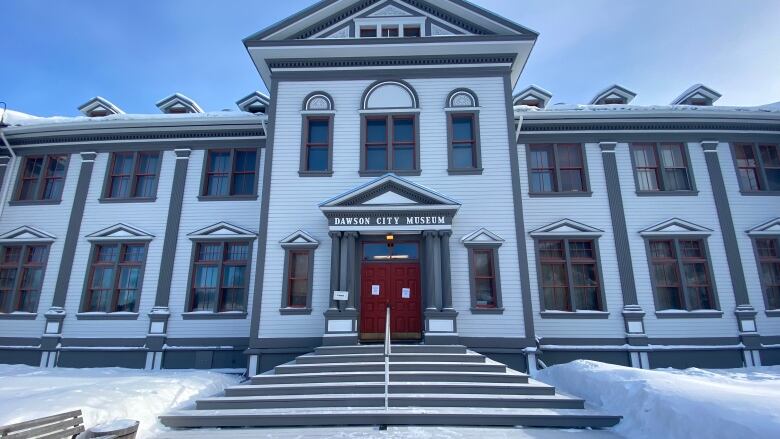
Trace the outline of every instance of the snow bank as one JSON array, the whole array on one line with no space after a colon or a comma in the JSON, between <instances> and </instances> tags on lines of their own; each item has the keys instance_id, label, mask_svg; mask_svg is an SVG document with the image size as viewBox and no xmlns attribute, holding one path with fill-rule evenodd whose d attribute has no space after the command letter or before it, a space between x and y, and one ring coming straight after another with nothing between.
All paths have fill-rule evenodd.
<instances>
[{"instance_id":1,"label":"snow bank","mask_svg":"<svg viewBox=\"0 0 780 439\"><path fill-rule=\"evenodd\" d=\"M696 369L678 370L669 369L643 370L584 360L580 360L565 364L553 366L540 371L536 378L565 392L581 397L605 412L622 415L624 419L614 428L615 432L631 438L675 439L702 438L765 438L778 437L780 430L780 366L773 366L747 369L709 370Z\"/></svg>"},{"instance_id":2,"label":"snow bank","mask_svg":"<svg viewBox=\"0 0 780 439\"><path fill-rule=\"evenodd\" d=\"M83 410L86 428L118 419L126 418L140 421L139 438L149 437L165 428L156 421L158 416L174 408L192 404L196 399L220 393L225 387L238 383L242 377L206 371L149 371L115 368L70 369L66 368L45 369L20 365L0 365L0 426L77 409Z\"/></svg>"}]
</instances>

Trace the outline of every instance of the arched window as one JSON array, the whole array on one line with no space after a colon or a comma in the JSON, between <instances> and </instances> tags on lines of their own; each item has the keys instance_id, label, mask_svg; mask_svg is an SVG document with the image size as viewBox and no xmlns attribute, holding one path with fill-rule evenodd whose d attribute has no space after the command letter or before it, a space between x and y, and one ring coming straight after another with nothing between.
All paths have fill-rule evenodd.
<instances>
[{"instance_id":1,"label":"arched window","mask_svg":"<svg viewBox=\"0 0 780 439\"><path fill-rule=\"evenodd\" d=\"M310 94L303 100L302 144L301 148L299 176L332 176L333 132L333 115L334 105L333 100L328 93L318 91Z\"/></svg>"},{"instance_id":2,"label":"arched window","mask_svg":"<svg viewBox=\"0 0 780 439\"><path fill-rule=\"evenodd\" d=\"M448 126L448 174L482 174L479 128L479 119L478 100L476 94L469 89L461 88L452 91L448 96L445 105L447 114Z\"/></svg>"},{"instance_id":3,"label":"arched window","mask_svg":"<svg viewBox=\"0 0 780 439\"><path fill-rule=\"evenodd\" d=\"M478 107L478 101L475 94L471 91L466 89L457 89L450 93L448 97L446 106L451 108L462 107Z\"/></svg>"},{"instance_id":4,"label":"arched window","mask_svg":"<svg viewBox=\"0 0 780 439\"><path fill-rule=\"evenodd\" d=\"M364 93L361 105L362 119L362 141L360 174L364 176L375 176L390 172L401 175L420 175L418 108L419 100L413 88L405 82L398 80L377 82L368 87Z\"/></svg>"}]
</instances>

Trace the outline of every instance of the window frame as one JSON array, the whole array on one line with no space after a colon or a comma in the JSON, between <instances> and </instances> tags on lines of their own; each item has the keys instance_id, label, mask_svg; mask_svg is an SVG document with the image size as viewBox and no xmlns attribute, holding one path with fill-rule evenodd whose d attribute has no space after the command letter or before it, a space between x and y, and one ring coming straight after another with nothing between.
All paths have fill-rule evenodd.
<instances>
[{"instance_id":1,"label":"window frame","mask_svg":"<svg viewBox=\"0 0 780 439\"><path fill-rule=\"evenodd\" d=\"M13 198L9 201L9 205L24 205L47 204L57 204L61 203L68 176L71 155L66 153L60 154L53 153L51 154L43 154L22 156L17 170L16 181L13 193ZM48 171L48 164L50 159L60 157L65 157L64 168L65 175L62 178L62 190L57 198L47 199L40 198L45 190L45 184L42 184L46 178L45 176ZM43 159L43 163L40 175L35 178L35 198L28 200L20 199L24 170L29 159Z\"/></svg>"},{"instance_id":2,"label":"window frame","mask_svg":"<svg viewBox=\"0 0 780 439\"><path fill-rule=\"evenodd\" d=\"M689 153L688 142L631 142L629 145L629 153L635 186L635 193L639 196L697 196L698 192ZM682 155L687 173L690 189L677 191L664 189L667 185L663 170L665 169L661 160L660 149L661 145L670 145L673 144L681 146ZM656 180L659 190L641 190L637 170L637 164L634 155L634 150L640 147L651 147L656 161ZM678 169L676 168L667 168L670 169Z\"/></svg>"},{"instance_id":3,"label":"window frame","mask_svg":"<svg viewBox=\"0 0 780 439\"><path fill-rule=\"evenodd\" d=\"M448 162L448 167L447 171L449 175L481 175L483 171L481 153L481 145L479 115L479 110L454 109L447 112ZM471 117L472 121L473 139L472 137L473 147L473 167L458 168L454 166L454 127L453 122L456 117Z\"/></svg>"},{"instance_id":4,"label":"window frame","mask_svg":"<svg viewBox=\"0 0 780 439\"><path fill-rule=\"evenodd\" d=\"M592 319L605 319L609 317L609 312L600 254L599 237L591 235L585 236L552 234L548 236L534 236L534 252L536 263L536 275L541 318L569 318ZM601 308L597 310L577 310L572 292L573 273L572 266L577 265L570 254L570 242L583 242L586 241L592 243L593 258L598 284L598 300ZM564 258L563 262L567 278L566 282L569 310L548 309L545 303L542 269L543 263L540 252L540 245L541 241L561 241L563 245L562 249Z\"/></svg>"},{"instance_id":5,"label":"window frame","mask_svg":"<svg viewBox=\"0 0 780 439\"><path fill-rule=\"evenodd\" d=\"M528 183L528 193L529 197L591 197L592 193L589 178L589 172L585 145L583 143L571 142L553 142L549 143L532 143L526 144L526 156ZM563 191L559 190L561 169L558 158L558 149L559 145L567 146L570 145L575 145L579 147L579 151L582 159L583 187L583 191ZM533 191L531 182L533 173L532 160L532 151L536 147L551 147L553 154L554 163L552 168L555 176L554 186L554 190L549 192L543 192Z\"/></svg>"},{"instance_id":6,"label":"window frame","mask_svg":"<svg viewBox=\"0 0 780 439\"><path fill-rule=\"evenodd\" d=\"M43 289L51 246L48 242L44 243L40 242L5 242L0 245L0 269L14 268L16 271L13 288L10 293L10 299L4 310L0 301L0 319L28 318L33 319L37 316L37 312L40 305L40 299ZM19 308L21 297L21 286L22 272L31 266L25 262L30 247L43 247L45 253L43 259L43 263L34 267L42 269L41 283L40 288L35 306L35 312L22 311ZM19 259L13 267L4 265L6 251L10 247L20 247L20 254Z\"/></svg>"},{"instance_id":7,"label":"window frame","mask_svg":"<svg viewBox=\"0 0 780 439\"><path fill-rule=\"evenodd\" d=\"M102 240L92 242L83 285L81 302L77 319L89 319L90 317L112 319L137 319L139 312L149 248L148 241L134 240ZM96 264L95 258L100 246L118 246L117 260L110 265L114 268L114 278L112 288L112 311L92 311L88 309L91 298L91 285ZM121 266L131 266L140 268L136 298L135 309L131 311L115 311L119 293L120 270ZM142 261L138 263L121 263L123 252L128 245L144 247L144 252Z\"/></svg>"},{"instance_id":8,"label":"window frame","mask_svg":"<svg viewBox=\"0 0 780 439\"><path fill-rule=\"evenodd\" d=\"M472 314L502 314L504 310L502 297L501 286L499 251L502 243L498 242L492 243L477 243L465 242L464 245L466 246L468 255L468 269L470 293L470 310ZM489 307L477 305L475 254L479 252L488 252L491 257L490 261L493 269L493 278L495 301L495 306Z\"/></svg>"},{"instance_id":9,"label":"window frame","mask_svg":"<svg viewBox=\"0 0 780 439\"><path fill-rule=\"evenodd\" d=\"M304 114L302 118L302 130L300 159L299 176L304 177L329 177L333 175L333 156L334 114ZM327 167L325 171L312 171L307 169L308 165L308 154L310 146L308 142L309 128L309 122L313 120L324 120L328 122Z\"/></svg>"},{"instance_id":10,"label":"window frame","mask_svg":"<svg viewBox=\"0 0 780 439\"><path fill-rule=\"evenodd\" d=\"M392 173L401 176L417 176L421 174L420 163L420 131L419 116L416 112L402 111L396 112L361 114L360 168L359 173L360 176L380 176L388 173ZM393 122L397 119L411 119L413 122L413 132L414 137L413 156L414 169L393 170L393 157L395 141L394 141ZM369 120L380 120L384 118L386 125L387 165L387 169L377 170L367 170L367 125Z\"/></svg>"},{"instance_id":11,"label":"window frame","mask_svg":"<svg viewBox=\"0 0 780 439\"><path fill-rule=\"evenodd\" d=\"M648 273L657 318L682 318L705 317L720 318L723 314L720 304L715 276L712 265L712 260L707 237L700 235L678 234L680 235L662 235L644 236ZM672 241L676 267L679 279L682 297L686 309L660 309L655 277L653 273L653 260L651 246L651 241ZM684 276L682 255L678 241L700 241L702 245L702 251L704 255L704 262L708 277L713 308L692 310L686 296L687 283Z\"/></svg>"},{"instance_id":12,"label":"window frame","mask_svg":"<svg viewBox=\"0 0 780 439\"><path fill-rule=\"evenodd\" d=\"M284 251L284 264L282 282L282 289L280 310L280 314L286 315L299 314L311 314L312 310L313 283L314 277L314 254L317 244L312 243L307 245L295 244L291 243L287 244L282 244ZM305 306L290 306L291 290L291 266L294 254L301 254L306 255L308 267L306 294L306 302Z\"/></svg>"},{"instance_id":13,"label":"window frame","mask_svg":"<svg viewBox=\"0 0 780 439\"><path fill-rule=\"evenodd\" d=\"M99 200L102 203L118 203L141 202L152 202L156 201L158 188L164 155L164 151L148 150L140 150L138 151L123 151L111 152L108 158L101 196ZM147 176L152 174L139 174L138 164L140 163L139 157L144 154L157 154L157 164L154 176L154 180L152 196L148 197L129 196L127 197L111 197L110 194L113 176L112 171L116 155L120 154L133 154L132 174L130 174L131 182L129 193L131 194L135 192L139 176Z\"/></svg>"},{"instance_id":14,"label":"window frame","mask_svg":"<svg viewBox=\"0 0 780 439\"><path fill-rule=\"evenodd\" d=\"M751 240L753 248L761 291L764 302L764 306L765 312L768 317L780 317L780 306L771 309L769 299L766 291L767 287L763 274L761 266L765 261L760 255L758 249L758 241L763 240L773 241L778 252L778 256L774 258L776 261L770 261L770 263L776 263L780 264L780 235L764 235L760 236L752 236Z\"/></svg>"},{"instance_id":15,"label":"window frame","mask_svg":"<svg viewBox=\"0 0 780 439\"><path fill-rule=\"evenodd\" d=\"M780 143L764 142L735 142L730 145L732 160L734 164L737 182L741 194L751 196L780 196L780 190L772 190L768 189L768 183L766 172L766 167L761 152L761 146L772 146L778 149L778 153L780 153ZM741 146L750 146L754 155L756 162L757 181L759 185L759 190L754 190L748 189L744 187L740 178L739 173L741 168L738 164L737 153L737 148ZM762 186L767 189L760 189Z\"/></svg>"},{"instance_id":16,"label":"window frame","mask_svg":"<svg viewBox=\"0 0 780 439\"><path fill-rule=\"evenodd\" d=\"M204 150L204 154L200 186L198 198L199 201L223 201L256 200L258 197L258 185L260 174L261 148L245 147L226 147L222 148L209 148ZM230 151L230 168L227 174L228 178L228 195L207 195L210 158L211 153L225 152ZM235 160L236 152L249 152L254 151L256 156L254 170L253 190L251 194L243 194L235 195L231 194L233 187L233 178L235 174Z\"/></svg>"},{"instance_id":17,"label":"window frame","mask_svg":"<svg viewBox=\"0 0 780 439\"><path fill-rule=\"evenodd\" d=\"M184 319L211 319L215 318L238 319L245 319L248 314L248 304L250 292L250 281L253 275L252 268L254 245L254 238L249 237L233 238L227 237L223 239L193 238L189 267L187 292L184 311L182 315ZM196 269L196 260L199 246L205 244L221 244L221 259L217 263L218 271L217 296L213 306L211 312L202 310L198 311L193 310ZM226 244L244 244L248 246L247 259L245 260L246 272L244 279L243 311L219 311L220 307L223 301L223 269L225 265L225 248Z\"/></svg>"}]
</instances>

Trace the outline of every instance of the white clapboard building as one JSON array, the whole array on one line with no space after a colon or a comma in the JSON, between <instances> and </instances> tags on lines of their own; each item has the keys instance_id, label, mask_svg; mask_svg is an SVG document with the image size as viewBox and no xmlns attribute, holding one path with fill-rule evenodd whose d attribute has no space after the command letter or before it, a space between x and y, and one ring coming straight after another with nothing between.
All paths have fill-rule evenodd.
<instances>
[{"instance_id":1,"label":"white clapboard building","mask_svg":"<svg viewBox=\"0 0 780 439\"><path fill-rule=\"evenodd\" d=\"M514 91L539 34L463 0L324 0L243 40L269 94L255 92L237 101L238 111L206 112L192 99L178 92L156 103L162 114L130 115L103 97L95 97L79 107L83 117L41 118L7 110L0 125L0 362L57 367L208 368L265 371L318 347L383 342L388 304L392 341L430 345L461 345L521 370L584 358L637 367L731 367L780 363L780 106L728 107L715 105L720 93L697 84L666 105L632 106L635 92L613 84L582 105L551 105L552 94L537 85Z\"/></svg>"}]
</instances>

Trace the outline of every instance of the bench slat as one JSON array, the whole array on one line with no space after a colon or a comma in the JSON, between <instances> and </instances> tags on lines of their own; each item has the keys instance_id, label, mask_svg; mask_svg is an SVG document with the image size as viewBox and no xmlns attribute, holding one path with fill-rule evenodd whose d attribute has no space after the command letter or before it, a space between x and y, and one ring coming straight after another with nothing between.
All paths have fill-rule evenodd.
<instances>
[{"instance_id":1,"label":"bench slat","mask_svg":"<svg viewBox=\"0 0 780 439\"><path fill-rule=\"evenodd\" d=\"M0 434L3 434L17 431L48 424L70 418L75 418L81 416L82 414L81 410L74 410L74 411L63 413L42 418L4 426L0 426Z\"/></svg>"},{"instance_id":2,"label":"bench slat","mask_svg":"<svg viewBox=\"0 0 780 439\"><path fill-rule=\"evenodd\" d=\"M35 427L22 431L10 433L6 436L3 436L3 439L28 439L33 438L53 432L61 432L71 427L75 427L83 424L83 417L78 417L76 418L69 419L47 425Z\"/></svg>"},{"instance_id":3,"label":"bench slat","mask_svg":"<svg viewBox=\"0 0 780 439\"><path fill-rule=\"evenodd\" d=\"M85 431L84 425L79 425L79 426L60 432L49 434L51 435L41 436L36 439L59 439L70 438L76 435Z\"/></svg>"}]
</instances>

